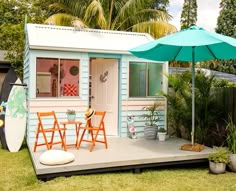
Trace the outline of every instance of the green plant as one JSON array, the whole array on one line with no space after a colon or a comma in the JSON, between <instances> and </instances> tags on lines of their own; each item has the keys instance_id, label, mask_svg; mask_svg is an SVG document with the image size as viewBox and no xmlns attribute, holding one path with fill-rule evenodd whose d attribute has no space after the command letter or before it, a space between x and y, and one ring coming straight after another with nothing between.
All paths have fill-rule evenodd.
<instances>
[{"instance_id":1,"label":"green plant","mask_svg":"<svg viewBox=\"0 0 236 191\"><path fill-rule=\"evenodd\" d=\"M229 159L230 150L229 152L228 148L224 147L213 147L213 152L209 154L208 159L210 161L218 163L223 163L227 164L230 162Z\"/></svg>"},{"instance_id":2,"label":"green plant","mask_svg":"<svg viewBox=\"0 0 236 191\"><path fill-rule=\"evenodd\" d=\"M167 132L165 128L162 127L158 129L158 132L162 133L166 133Z\"/></svg>"},{"instance_id":3,"label":"green plant","mask_svg":"<svg viewBox=\"0 0 236 191\"><path fill-rule=\"evenodd\" d=\"M159 114L158 109L160 106L159 104L155 103L154 104L146 107L143 107L144 110L148 112L147 113L142 115L142 117L146 119L148 122L147 121L146 125L151 126L156 126L156 124L159 120Z\"/></svg>"},{"instance_id":4,"label":"green plant","mask_svg":"<svg viewBox=\"0 0 236 191\"><path fill-rule=\"evenodd\" d=\"M75 115L76 114L75 110L72 110L68 109L66 113L68 115Z\"/></svg>"},{"instance_id":5,"label":"green plant","mask_svg":"<svg viewBox=\"0 0 236 191\"><path fill-rule=\"evenodd\" d=\"M229 114L226 128L227 133L226 138L227 146L232 153L235 154L236 154L236 126L233 121L231 116Z\"/></svg>"}]
</instances>

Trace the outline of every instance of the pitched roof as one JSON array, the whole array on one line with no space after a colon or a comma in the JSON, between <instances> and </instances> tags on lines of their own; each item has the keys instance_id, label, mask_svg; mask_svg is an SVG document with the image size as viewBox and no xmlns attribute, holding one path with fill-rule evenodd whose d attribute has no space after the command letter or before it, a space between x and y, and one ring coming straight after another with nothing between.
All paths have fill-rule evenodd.
<instances>
[{"instance_id":1,"label":"pitched roof","mask_svg":"<svg viewBox=\"0 0 236 191\"><path fill-rule=\"evenodd\" d=\"M149 34L145 33L140 33L117 31L106 30L88 29L82 29L78 30L73 27L67 27L47 25L31 24L27 24L26 30L28 38L29 47L32 49L60 50L73 51L78 51L100 53L104 53L131 54L127 51L132 48L150 41L154 39Z\"/></svg>"}]
</instances>

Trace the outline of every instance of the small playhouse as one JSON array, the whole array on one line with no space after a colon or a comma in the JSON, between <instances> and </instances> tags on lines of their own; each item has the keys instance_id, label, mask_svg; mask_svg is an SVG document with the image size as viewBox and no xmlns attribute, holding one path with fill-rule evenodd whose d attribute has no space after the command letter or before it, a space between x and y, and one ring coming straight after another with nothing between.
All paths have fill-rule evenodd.
<instances>
[{"instance_id":1,"label":"small playhouse","mask_svg":"<svg viewBox=\"0 0 236 191\"><path fill-rule=\"evenodd\" d=\"M127 115L133 115L135 120L135 125L138 132L138 137L142 137L145 121L141 116L144 112L143 107L150 105L157 101L162 105L161 110L161 118L159 122L159 126L166 127L166 99L162 96L158 96L156 92L167 91L167 80L164 74L168 73L168 63L164 62L154 62L138 58L129 53L129 49L153 40L151 36L145 33L141 33L114 31L105 30L85 29L78 30L72 27L66 27L47 25L31 24L27 24L25 29L26 33L26 40L24 62L24 69L23 82L27 84L27 102L28 106L27 129L27 142L32 145L35 140L35 131L38 122L36 112L49 111L55 111L59 121L66 121L66 110L71 109L76 111L77 120L84 121L84 113L87 108L91 107L98 111L106 111L105 124L107 136L123 137L127 136ZM73 136L74 130L68 129L67 137Z\"/></svg>"}]
</instances>

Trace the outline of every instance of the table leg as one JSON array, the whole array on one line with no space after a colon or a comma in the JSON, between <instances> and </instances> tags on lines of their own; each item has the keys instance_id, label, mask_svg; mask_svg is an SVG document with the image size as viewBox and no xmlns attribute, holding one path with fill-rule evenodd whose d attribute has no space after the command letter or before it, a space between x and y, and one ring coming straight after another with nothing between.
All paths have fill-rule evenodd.
<instances>
[{"instance_id":1,"label":"table leg","mask_svg":"<svg viewBox=\"0 0 236 191\"><path fill-rule=\"evenodd\" d=\"M81 124L76 124L76 145L77 149L78 147L79 133L80 127Z\"/></svg>"},{"instance_id":2,"label":"table leg","mask_svg":"<svg viewBox=\"0 0 236 191\"><path fill-rule=\"evenodd\" d=\"M66 145L66 130L64 130L63 135L63 137L65 145ZM64 123L63 125L64 129L66 129L66 125Z\"/></svg>"}]
</instances>

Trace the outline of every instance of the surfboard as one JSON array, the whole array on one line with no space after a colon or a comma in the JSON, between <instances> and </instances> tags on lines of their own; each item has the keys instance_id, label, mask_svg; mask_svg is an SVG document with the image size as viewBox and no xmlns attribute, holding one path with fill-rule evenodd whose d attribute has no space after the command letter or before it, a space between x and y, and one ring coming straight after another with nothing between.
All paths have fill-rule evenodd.
<instances>
[{"instance_id":1,"label":"surfboard","mask_svg":"<svg viewBox=\"0 0 236 191\"><path fill-rule=\"evenodd\" d=\"M13 68L11 66L9 70L8 70L3 82L1 86L2 88L1 87L0 99L0 103L5 102L7 102L10 92L12 88L12 84L11 86L10 83L15 83L15 82L17 79L17 75ZM4 121L3 122L3 124L0 128L0 138L1 144L3 149L7 149L7 145L5 137L5 115L0 115L0 120Z\"/></svg>"},{"instance_id":2,"label":"surfboard","mask_svg":"<svg viewBox=\"0 0 236 191\"><path fill-rule=\"evenodd\" d=\"M25 91L20 79L18 78L12 88L9 95L6 108L5 121L5 136L7 145L10 152L17 152L19 151L23 141L26 129L26 114L27 116L26 109L26 98Z\"/></svg>"}]
</instances>

